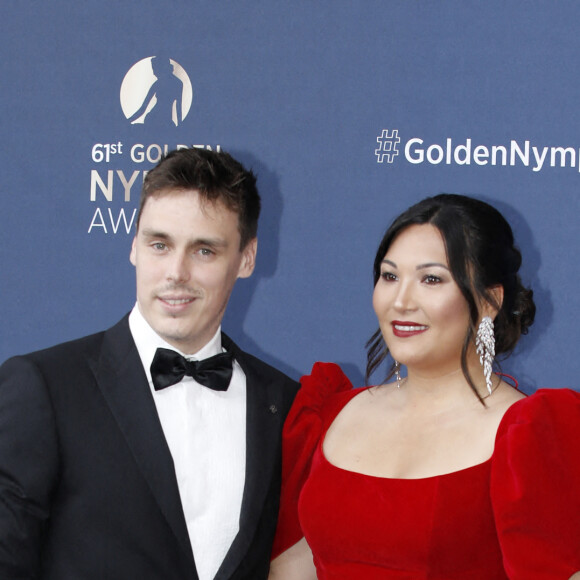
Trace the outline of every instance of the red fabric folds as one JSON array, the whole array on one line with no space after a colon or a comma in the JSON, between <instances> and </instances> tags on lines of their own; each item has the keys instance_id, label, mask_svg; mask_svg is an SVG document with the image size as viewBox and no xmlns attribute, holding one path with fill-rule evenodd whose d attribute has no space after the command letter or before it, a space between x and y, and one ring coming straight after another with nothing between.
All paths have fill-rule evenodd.
<instances>
[{"instance_id":1,"label":"red fabric folds","mask_svg":"<svg viewBox=\"0 0 580 580\"><path fill-rule=\"evenodd\" d=\"M292 407L287 417L283 431L282 480L281 499L278 526L272 553L272 559L300 540L303 536L298 517L298 498L309 473L313 453L322 433L321 408L332 394L352 390L352 384L337 364L316 362L313 367L311 374L301 377L301 388L298 392Z\"/></svg>"},{"instance_id":2,"label":"red fabric folds","mask_svg":"<svg viewBox=\"0 0 580 580\"><path fill-rule=\"evenodd\" d=\"M499 539L504 559L504 565L509 578L515 580L542 580L567 579L580 568L580 393L565 389L543 389L511 406L505 414L498 430L491 472L491 493Z\"/></svg>"}]
</instances>

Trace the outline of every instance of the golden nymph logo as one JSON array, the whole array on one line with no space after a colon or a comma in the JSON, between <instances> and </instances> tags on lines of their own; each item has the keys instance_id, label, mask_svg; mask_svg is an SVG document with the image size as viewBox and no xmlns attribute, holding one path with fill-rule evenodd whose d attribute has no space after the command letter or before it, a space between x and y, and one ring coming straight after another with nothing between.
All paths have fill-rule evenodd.
<instances>
[{"instance_id":1,"label":"golden nymph logo","mask_svg":"<svg viewBox=\"0 0 580 580\"><path fill-rule=\"evenodd\" d=\"M193 95L192 85L188 75L181 65L172 59L158 56L152 56L136 62L126 74L123 80L120 91L120 100L123 113L130 123L163 126L171 125L179 126L187 116L191 107Z\"/></svg>"}]
</instances>

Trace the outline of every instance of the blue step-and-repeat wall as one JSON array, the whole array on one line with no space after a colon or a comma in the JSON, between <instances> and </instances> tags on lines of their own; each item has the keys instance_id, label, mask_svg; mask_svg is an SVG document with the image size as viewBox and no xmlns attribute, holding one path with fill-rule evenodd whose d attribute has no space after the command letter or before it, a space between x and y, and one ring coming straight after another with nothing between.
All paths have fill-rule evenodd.
<instances>
[{"instance_id":1,"label":"blue step-and-repeat wall","mask_svg":"<svg viewBox=\"0 0 580 580\"><path fill-rule=\"evenodd\" d=\"M365 360L364 343L377 326L371 303L373 257L382 233L394 216L419 198L440 192L468 193L494 203L511 222L524 257L523 280L534 288L538 306L537 321L503 369L517 376L527 393L544 386L580 387L579 324L580 298L580 79L575 69L580 57L580 3L569 1L355 1L351 0L275 2L264 1L210 2L179 0L129 2L53 0L3 3L0 20L1 70L0 275L0 359L97 331L113 324L135 304L134 271L128 260L142 178L164 151L183 145L226 149L256 171L263 200L258 265L253 278L238 282L223 326L241 346L298 378L316 359L340 362L355 383L361 384Z\"/></svg>"}]
</instances>

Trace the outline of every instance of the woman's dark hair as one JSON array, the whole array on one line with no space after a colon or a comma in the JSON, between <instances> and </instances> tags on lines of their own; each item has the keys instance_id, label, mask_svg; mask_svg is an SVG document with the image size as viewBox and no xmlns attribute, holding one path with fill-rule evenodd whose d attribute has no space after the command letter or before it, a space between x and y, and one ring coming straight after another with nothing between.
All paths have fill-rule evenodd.
<instances>
[{"instance_id":1,"label":"woman's dark hair","mask_svg":"<svg viewBox=\"0 0 580 580\"><path fill-rule=\"evenodd\" d=\"M481 400L467 367L467 352L474 339L479 318L478 303L487 301L498 309L494 324L497 355L509 356L522 334L526 334L534 320L535 308L532 290L523 287L518 273L521 263L521 253L515 246L511 227L499 211L483 201L457 194L441 194L421 200L395 219L384 235L376 254L373 271L375 286L380 278L381 264L391 244L402 231L413 225L430 224L439 230L444 242L451 275L468 303L470 319L461 354L462 371L468 383L477 396ZM379 328L366 344L367 350L366 381L387 356L388 350ZM490 291L494 287L503 286L503 302L499 305ZM391 378L394 373L394 364L386 378Z\"/></svg>"}]
</instances>

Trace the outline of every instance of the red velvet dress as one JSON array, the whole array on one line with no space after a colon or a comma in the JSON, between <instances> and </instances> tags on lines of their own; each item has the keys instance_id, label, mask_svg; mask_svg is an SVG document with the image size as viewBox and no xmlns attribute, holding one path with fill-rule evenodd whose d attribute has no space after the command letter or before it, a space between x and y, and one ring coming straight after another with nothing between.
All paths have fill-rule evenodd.
<instances>
[{"instance_id":1,"label":"red velvet dress","mask_svg":"<svg viewBox=\"0 0 580 580\"><path fill-rule=\"evenodd\" d=\"M449 474L419 479L393 479L369 476L341 469L329 463L323 455L322 442L327 429L340 411L361 389L352 390L348 380L336 365L316 363L312 375L302 378L303 384L286 424L284 438L284 473L280 519L274 550L275 556L305 536L312 550L319 580L431 579L450 580L566 580L580 568L580 393L567 389L553 390L545 389L512 405L505 414L498 429L493 456L484 463Z\"/></svg>"}]
</instances>

